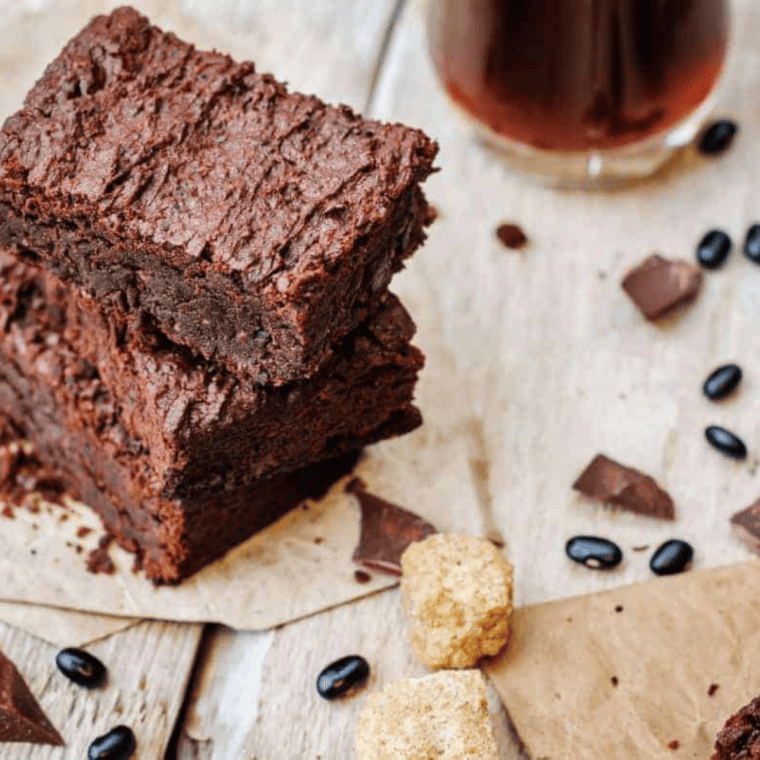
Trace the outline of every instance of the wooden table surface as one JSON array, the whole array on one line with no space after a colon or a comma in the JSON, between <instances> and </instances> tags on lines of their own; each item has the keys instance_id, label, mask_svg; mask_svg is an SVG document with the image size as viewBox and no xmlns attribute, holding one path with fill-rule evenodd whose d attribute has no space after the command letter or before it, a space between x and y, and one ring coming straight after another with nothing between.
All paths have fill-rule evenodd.
<instances>
[{"instance_id":1,"label":"wooden table surface","mask_svg":"<svg viewBox=\"0 0 760 760\"><path fill-rule=\"evenodd\" d=\"M209 33L298 89L350 105L369 115L419 125L441 141L443 172L430 182L430 197L442 215L428 245L393 284L420 324L419 343L427 348L444 334L451 358L451 402L460 406L471 446L472 478L480 486L483 531L502 535L518 569L518 601L536 602L647 578L644 557L603 578L568 569L560 548L571 527L619 533L627 546L664 539L672 528L603 513L583 503L566 510L571 475L595 453L595 444L676 485L677 503L701 506L692 525L676 523L683 535L716 539L697 561L709 567L744 557L727 536L726 515L756 497L755 467L730 469L695 445L706 409L680 389L684 375L697 389L703 372L716 358L742 356L748 318L760 304L760 287L747 285L737 267L710 283L698 306L678 323L654 333L620 297L617 284L625 268L665 243L664 253L687 258L703 227L724 222L737 237L758 212L748 191L733 195L718 188L729 171L745 188L760 187L760 155L734 154L709 167L692 156L633 195L554 195L513 178L459 126L435 83L426 49L425 0L146 0L133 3L161 25L167 18L180 36L197 41ZM236 633L220 627L143 622L96 645L112 667L115 692L97 709L82 694L41 673L55 650L13 627L0 623L0 647L16 660L57 726L78 726L88 736L115 723L112 708L118 701L124 722L138 722L141 760L167 755L185 760L354 758L353 730L368 693L400 677L426 674L407 644L397 588L264 633ZM0 28L14 31L0 46L0 116L10 112L29 83L13 81L14 65L48 48L47 35L64 42L89 16L119 3L91 0L0 0ZM369 689L346 701L328 704L316 695L314 680L325 663L356 651L373 665ZM749 52L723 105L741 115L746 133L760 125L755 102L760 72L760 56ZM494 226L505 218L525 223L534 244L524 255L506 252L493 241ZM720 416L760 441L760 404L745 392L742 402L722 408ZM760 13L750 0L737 0L737 36L749 49L760 32ZM85 739L64 749L0 749L0 758L81 759ZM492 708L503 758L521 758L503 710L492 693ZM711 327L730 297L740 304L723 333ZM595 362L615 362L620 355L623 366L605 370L618 386L598 375ZM610 244L599 227L599 219L613 219ZM621 431L611 421L628 416L638 421ZM549 519L517 520L528 509ZM632 345L621 349L622 333L636 335ZM448 267L448 285L431 273ZM173 650L170 673L160 653ZM581 342L591 354L573 359ZM557 555L538 563L548 545ZM546 476L555 461L561 474ZM547 308L530 310L543 299ZM130 659L118 653L140 651Z\"/></svg>"}]
</instances>

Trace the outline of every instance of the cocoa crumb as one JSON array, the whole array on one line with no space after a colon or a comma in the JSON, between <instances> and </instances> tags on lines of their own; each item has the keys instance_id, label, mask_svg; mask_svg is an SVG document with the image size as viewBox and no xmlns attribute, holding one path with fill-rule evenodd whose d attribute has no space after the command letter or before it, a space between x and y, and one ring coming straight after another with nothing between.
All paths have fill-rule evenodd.
<instances>
[{"instance_id":1,"label":"cocoa crumb","mask_svg":"<svg viewBox=\"0 0 760 760\"><path fill-rule=\"evenodd\" d=\"M667 744L667 748L671 750L676 750L680 747L680 742L677 740L673 740Z\"/></svg>"},{"instance_id":2,"label":"cocoa crumb","mask_svg":"<svg viewBox=\"0 0 760 760\"><path fill-rule=\"evenodd\" d=\"M356 570L354 573L354 577L357 583L366 583L370 581L372 577L370 574L362 570Z\"/></svg>"},{"instance_id":3,"label":"cocoa crumb","mask_svg":"<svg viewBox=\"0 0 760 760\"><path fill-rule=\"evenodd\" d=\"M100 573L110 575L115 573L116 568L108 552L108 549L113 540L113 536L106 534L99 540L99 544L97 548L90 551L85 560L87 570L94 574Z\"/></svg>"},{"instance_id":4,"label":"cocoa crumb","mask_svg":"<svg viewBox=\"0 0 760 760\"><path fill-rule=\"evenodd\" d=\"M78 538L83 538L92 532L92 529L86 526L80 526L77 530L76 534Z\"/></svg>"},{"instance_id":5,"label":"cocoa crumb","mask_svg":"<svg viewBox=\"0 0 760 760\"><path fill-rule=\"evenodd\" d=\"M13 509L10 505L4 505L1 512L2 516L8 519L15 519L15 513Z\"/></svg>"},{"instance_id":6,"label":"cocoa crumb","mask_svg":"<svg viewBox=\"0 0 760 760\"><path fill-rule=\"evenodd\" d=\"M614 685L614 687L618 686L619 682L619 680L616 676L612 676L610 680L613 687Z\"/></svg>"},{"instance_id":7,"label":"cocoa crumb","mask_svg":"<svg viewBox=\"0 0 760 760\"><path fill-rule=\"evenodd\" d=\"M615 612L618 613L623 612L624 608L622 605L617 605L615 608Z\"/></svg>"},{"instance_id":8,"label":"cocoa crumb","mask_svg":"<svg viewBox=\"0 0 760 760\"><path fill-rule=\"evenodd\" d=\"M719 688L718 684L712 683L714 684L711 684L708 690L707 694L709 697L713 697Z\"/></svg>"},{"instance_id":9,"label":"cocoa crumb","mask_svg":"<svg viewBox=\"0 0 760 760\"><path fill-rule=\"evenodd\" d=\"M520 226L513 223L503 223L496 228L496 236L502 243L506 247L513 250L522 248L527 244L528 238Z\"/></svg>"}]
</instances>

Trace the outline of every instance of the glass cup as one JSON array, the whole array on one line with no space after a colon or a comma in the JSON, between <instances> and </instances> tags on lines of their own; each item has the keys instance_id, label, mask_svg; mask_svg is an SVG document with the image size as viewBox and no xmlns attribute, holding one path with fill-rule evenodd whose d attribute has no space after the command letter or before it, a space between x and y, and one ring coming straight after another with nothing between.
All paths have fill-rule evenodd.
<instances>
[{"instance_id":1,"label":"glass cup","mask_svg":"<svg viewBox=\"0 0 760 760\"><path fill-rule=\"evenodd\" d=\"M548 183L563 186L597 186L645 177L653 173L679 148L693 140L711 109L726 57L729 21L728 0L432 0L429 23L431 52L437 73L451 100L487 141L499 147L516 168Z\"/></svg>"}]
</instances>

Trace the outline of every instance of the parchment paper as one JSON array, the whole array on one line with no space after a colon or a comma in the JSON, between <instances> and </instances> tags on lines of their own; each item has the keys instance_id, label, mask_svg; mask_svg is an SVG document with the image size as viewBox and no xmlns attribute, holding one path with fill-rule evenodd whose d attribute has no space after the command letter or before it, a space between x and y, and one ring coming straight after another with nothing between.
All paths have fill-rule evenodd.
<instances>
[{"instance_id":1,"label":"parchment paper","mask_svg":"<svg viewBox=\"0 0 760 760\"><path fill-rule=\"evenodd\" d=\"M137 623L139 619L91 614L24 603L0 602L0 620L28 632L41 639L60 648L69 647L83 647L127 628Z\"/></svg>"},{"instance_id":2,"label":"parchment paper","mask_svg":"<svg viewBox=\"0 0 760 760\"><path fill-rule=\"evenodd\" d=\"M533 760L565 760L568 756L585 760L650 760L658 758L710 758L716 734L727 718L760 692L760 562L752 561L736 566L687 573L598 594L516 609L513 619L512 640L504 657L486 668ZM713 683L718 687L713 696L708 695ZM666 746L677 740L677 751Z\"/></svg>"}]
</instances>

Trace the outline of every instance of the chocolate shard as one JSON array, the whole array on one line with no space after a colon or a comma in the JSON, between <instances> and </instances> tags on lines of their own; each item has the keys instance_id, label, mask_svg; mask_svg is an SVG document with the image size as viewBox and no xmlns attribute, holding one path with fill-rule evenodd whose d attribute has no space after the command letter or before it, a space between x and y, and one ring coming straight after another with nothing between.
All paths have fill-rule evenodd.
<instances>
[{"instance_id":1,"label":"chocolate shard","mask_svg":"<svg viewBox=\"0 0 760 760\"><path fill-rule=\"evenodd\" d=\"M592 499L597 499L606 503L618 506L634 513L672 521L675 517L674 503L670 496L658 486L654 479L635 469L620 464L602 454L598 454L573 484L573 488Z\"/></svg>"},{"instance_id":2,"label":"chocolate shard","mask_svg":"<svg viewBox=\"0 0 760 760\"><path fill-rule=\"evenodd\" d=\"M647 320L654 321L669 315L676 308L694 299L700 290L702 281L702 273L697 266L686 261L671 261L658 255L652 255L635 268L628 272L622 282L622 287Z\"/></svg>"},{"instance_id":3,"label":"chocolate shard","mask_svg":"<svg viewBox=\"0 0 760 760\"><path fill-rule=\"evenodd\" d=\"M45 715L34 698L23 678L12 662L0 652L0 742L20 742L64 746L64 741Z\"/></svg>"},{"instance_id":4,"label":"chocolate shard","mask_svg":"<svg viewBox=\"0 0 760 760\"><path fill-rule=\"evenodd\" d=\"M417 515L366 491L364 483L358 478L353 478L346 487L346 491L355 495L359 501L361 509L361 520L360 541L352 556L353 560L368 569L401 576L400 558L404 551L411 543L421 540L438 531L434 526Z\"/></svg>"},{"instance_id":5,"label":"chocolate shard","mask_svg":"<svg viewBox=\"0 0 760 760\"><path fill-rule=\"evenodd\" d=\"M760 498L744 509L736 513L731 517L730 522L737 536L747 544L754 551L760 553Z\"/></svg>"}]
</instances>

